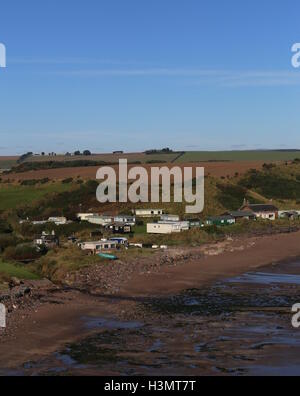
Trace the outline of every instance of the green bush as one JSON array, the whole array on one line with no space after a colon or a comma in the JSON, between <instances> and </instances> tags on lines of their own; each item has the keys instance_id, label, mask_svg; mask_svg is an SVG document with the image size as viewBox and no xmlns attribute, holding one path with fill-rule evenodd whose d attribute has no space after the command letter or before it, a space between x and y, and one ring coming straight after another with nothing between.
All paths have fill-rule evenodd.
<instances>
[{"instance_id":1,"label":"green bush","mask_svg":"<svg viewBox=\"0 0 300 396\"><path fill-rule=\"evenodd\" d=\"M3 258L7 260L22 261L26 261L35 260L39 258L43 255L44 252L41 252L37 251L36 247L32 245L23 244L21 245L14 246L10 246L4 250Z\"/></svg>"},{"instance_id":2,"label":"green bush","mask_svg":"<svg viewBox=\"0 0 300 396\"><path fill-rule=\"evenodd\" d=\"M250 171L239 183L240 186L249 189L255 190L260 194L270 199L298 199L300 196L300 182L296 180L269 172Z\"/></svg>"},{"instance_id":3,"label":"green bush","mask_svg":"<svg viewBox=\"0 0 300 396\"><path fill-rule=\"evenodd\" d=\"M19 242L18 238L11 234L0 234L0 252L2 252L7 248L11 246L16 246Z\"/></svg>"}]
</instances>

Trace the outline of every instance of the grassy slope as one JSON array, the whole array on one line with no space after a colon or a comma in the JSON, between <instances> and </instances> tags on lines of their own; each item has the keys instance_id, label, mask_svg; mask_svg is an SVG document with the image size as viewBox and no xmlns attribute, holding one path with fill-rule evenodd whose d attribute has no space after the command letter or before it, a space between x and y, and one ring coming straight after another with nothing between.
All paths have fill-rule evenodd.
<instances>
[{"instance_id":1,"label":"grassy slope","mask_svg":"<svg viewBox=\"0 0 300 396\"><path fill-rule=\"evenodd\" d=\"M36 186L28 186L8 185L0 184L0 210L14 209L25 204L30 204L35 202L49 194L57 192L57 193L67 191L71 189L70 185L66 184L58 183L49 184Z\"/></svg>"},{"instance_id":2,"label":"grassy slope","mask_svg":"<svg viewBox=\"0 0 300 396\"><path fill-rule=\"evenodd\" d=\"M32 272L28 270L23 266L4 262L0 259L0 275L2 275L10 277L16 277L19 279L25 279L29 280L38 279L39 277L35 274Z\"/></svg>"}]
</instances>

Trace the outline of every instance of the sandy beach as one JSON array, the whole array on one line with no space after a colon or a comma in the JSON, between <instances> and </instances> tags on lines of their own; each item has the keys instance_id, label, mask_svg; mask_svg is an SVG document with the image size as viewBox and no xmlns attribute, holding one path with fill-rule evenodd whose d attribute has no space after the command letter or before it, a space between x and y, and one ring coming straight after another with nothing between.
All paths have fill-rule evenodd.
<instances>
[{"instance_id":1,"label":"sandy beach","mask_svg":"<svg viewBox=\"0 0 300 396\"><path fill-rule=\"evenodd\" d=\"M169 296L182 291L195 288L200 289L221 280L256 270L269 264L274 264L300 257L300 232L258 237L240 238L198 248L184 249L186 256L177 255L171 250L167 253L169 257L168 264L153 271L134 273L130 279L124 279L118 292L111 295L103 293L96 287L88 293L71 289L59 289L51 293L51 298L44 298L31 309L18 310L9 316L8 334L2 332L0 339L0 369L13 369L27 362L42 358L56 351L67 343L82 339L95 330L86 327L82 321L82 317L121 317L134 311L137 302L145 298L159 296Z\"/></svg>"}]
</instances>

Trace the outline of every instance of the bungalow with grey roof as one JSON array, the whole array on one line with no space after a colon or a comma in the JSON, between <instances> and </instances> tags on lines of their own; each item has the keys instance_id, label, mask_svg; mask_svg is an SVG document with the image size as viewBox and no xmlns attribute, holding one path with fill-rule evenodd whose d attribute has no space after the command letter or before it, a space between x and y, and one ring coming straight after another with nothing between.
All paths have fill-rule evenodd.
<instances>
[{"instance_id":1,"label":"bungalow with grey roof","mask_svg":"<svg viewBox=\"0 0 300 396\"><path fill-rule=\"evenodd\" d=\"M277 207L271 204L250 204L246 201L243 206L242 206L240 210L243 211L250 211L254 214L256 218L266 219L274 221L278 217L278 213L279 211Z\"/></svg>"}]
</instances>

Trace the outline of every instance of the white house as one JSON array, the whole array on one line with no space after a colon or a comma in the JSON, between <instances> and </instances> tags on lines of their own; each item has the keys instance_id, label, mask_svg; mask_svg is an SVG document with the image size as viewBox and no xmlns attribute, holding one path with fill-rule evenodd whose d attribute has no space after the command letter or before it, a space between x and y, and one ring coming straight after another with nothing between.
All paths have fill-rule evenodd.
<instances>
[{"instance_id":1,"label":"white house","mask_svg":"<svg viewBox=\"0 0 300 396\"><path fill-rule=\"evenodd\" d=\"M156 217L160 216L164 214L164 210L162 209L136 209L135 212L136 216L139 217L149 218L152 217Z\"/></svg>"}]
</instances>

